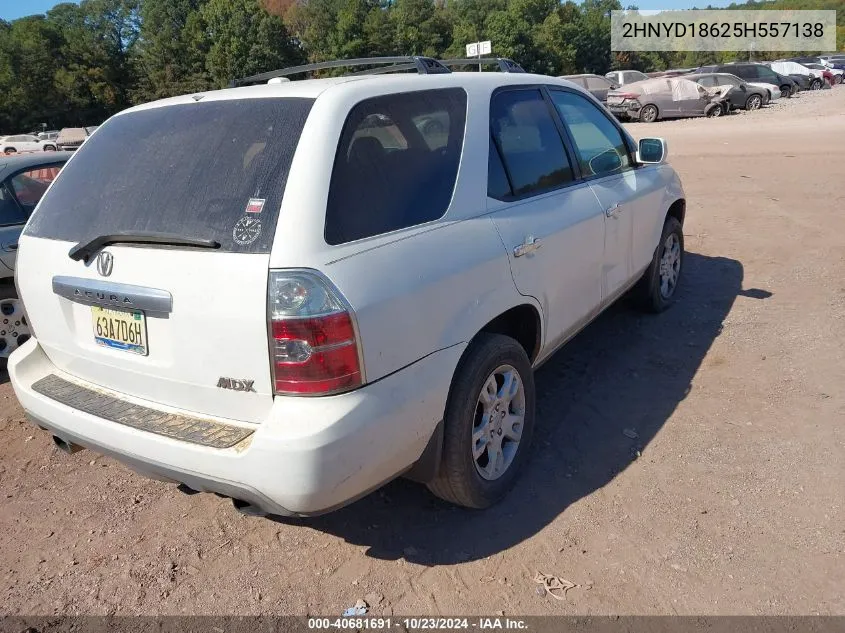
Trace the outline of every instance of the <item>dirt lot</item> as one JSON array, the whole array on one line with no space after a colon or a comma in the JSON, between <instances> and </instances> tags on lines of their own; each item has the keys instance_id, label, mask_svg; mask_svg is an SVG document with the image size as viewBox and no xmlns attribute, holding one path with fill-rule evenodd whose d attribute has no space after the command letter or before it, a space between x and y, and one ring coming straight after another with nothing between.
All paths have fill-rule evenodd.
<instances>
[{"instance_id":1,"label":"dirt lot","mask_svg":"<svg viewBox=\"0 0 845 633\"><path fill-rule=\"evenodd\" d=\"M55 450L49 436L26 423L6 377L0 393L0 612L24 614L337 614L364 596L377 614L845 614L845 364L845 170L845 86L819 93L808 93L766 110L719 119L630 125L634 136L664 135L688 193L686 271L677 306L659 317L643 316L622 305L608 311L538 373L539 415L532 463L518 487L504 504L484 513L457 510L435 500L422 488L402 480L335 514L306 521L251 518L236 514L229 501L210 495L186 496L170 485L145 480L115 462L86 451L70 456ZM532 579L537 570L577 583L563 602L539 595Z\"/></svg>"}]
</instances>

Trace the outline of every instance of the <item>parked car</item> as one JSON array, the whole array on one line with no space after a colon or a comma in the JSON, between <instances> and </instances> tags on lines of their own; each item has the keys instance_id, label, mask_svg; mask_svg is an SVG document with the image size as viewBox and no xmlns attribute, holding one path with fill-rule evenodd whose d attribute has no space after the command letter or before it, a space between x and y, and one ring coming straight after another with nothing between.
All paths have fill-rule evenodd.
<instances>
[{"instance_id":1,"label":"parked car","mask_svg":"<svg viewBox=\"0 0 845 633\"><path fill-rule=\"evenodd\" d=\"M751 81L771 84L779 88L783 97L789 97L796 93L795 82L791 79L780 74L765 64L750 63L732 63L702 66L695 72L700 73L723 73L732 74L747 82Z\"/></svg>"},{"instance_id":2,"label":"parked car","mask_svg":"<svg viewBox=\"0 0 845 633\"><path fill-rule=\"evenodd\" d=\"M756 88L759 88L765 91L767 101L769 104L781 98L781 93L779 87L769 84L761 82L746 82L748 86L752 86Z\"/></svg>"},{"instance_id":3,"label":"parked car","mask_svg":"<svg viewBox=\"0 0 845 633\"><path fill-rule=\"evenodd\" d=\"M25 152L46 151L56 151L57 147L54 141L39 139L37 136L22 134L20 135L13 135L0 138L0 149L2 149L2 153L6 155Z\"/></svg>"},{"instance_id":4,"label":"parked car","mask_svg":"<svg viewBox=\"0 0 845 633\"><path fill-rule=\"evenodd\" d=\"M603 103L607 102L607 95L609 91L618 87L618 86L606 78L593 74L582 74L580 75L572 75L560 77L568 80L585 89L593 95L597 99Z\"/></svg>"},{"instance_id":5,"label":"parked car","mask_svg":"<svg viewBox=\"0 0 845 633\"><path fill-rule=\"evenodd\" d=\"M843 75L845 71L823 65L819 63L808 63L802 64L811 70L820 71L829 85L840 84L843 82Z\"/></svg>"},{"instance_id":6,"label":"parked car","mask_svg":"<svg viewBox=\"0 0 845 633\"><path fill-rule=\"evenodd\" d=\"M649 78L646 74L636 70L619 70L606 73L605 78L618 87L626 84L644 80Z\"/></svg>"},{"instance_id":7,"label":"parked car","mask_svg":"<svg viewBox=\"0 0 845 633\"><path fill-rule=\"evenodd\" d=\"M727 93L727 97L733 108L749 110L756 110L769 103L769 93L767 89L753 86L743 81L734 75L722 73L685 74L685 78L707 88L712 88L718 86L731 86L732 90Z\"/></svg>"},{"instance_id":8,"label":"parked car","mask_svg":"<svg viewBox=\"0 0 845 633\"><path fill-rule=\"evenodd\" d=\"M824 87L825 78L818 71L814 71L796 62L782 61L778 62L769 62L768 65L772 70L782 74L788 74L792 77L802 77L806 79L808 85L807 89L814 90L818 90Z\"/></svg>"},{"instance_id":9,"label":"parked car","mask_svg":"<svg viewBox=\"0 0 845 633\"><path fill-rule=\"evenodd\" d=\"M24 225L49 185L69 158L68 154L57 152L46 154L41 152L15 156L7 156L0 159L0 368L4 369L9 355L29 338L30 330L16 292L13 278L19 237Z\"/></svg>"},{"instance_id":10,"label":"parked car","mask_svg":"<svg viewBox=\"0 0 845 633\"><path fill-rule=\"evenodd\" d=\"M62 129L56 141L62 151L74 151L78 149L87 138L96 130L98 126L91 127L69 128Z\"/></svg>"},{"instance_id":11,"label":"parked car","mask_svg":"<svg viewBox=\"0 0 845 633\"><path fill-rule=\"evenodd\" d=\"M726 97L731 87L706 88L693 81L678 77L654 78L633 83L608 93L607 106L611 112L620 117L649 123L666 118L708 116L718 116L730 112L730 105Z\"/></svg>"},{"instance_id":12,"label":"parked car","mask_svg":"<svg viewBox=\"0 0 845 633\"><path fill-rule=\"evenodd\" d=\"M114 116L81 147L40 203L20 240L18 284L36 335L12 355L8 370L21 407L67 451L84 446L115 456L143 472L232 498L243 512L306 515L338 508L400 475L428 483L434 494L465 507L483 508L503 497L530 456L536 400L533 369L629 289L652 312L671 305L683 272L685 195L660 138L635 141L607 111L573 82L518 72L450 72L433 59L412 59L427 76L406 74L339 77L265 85L275 72L235 83L257 85L145 104ZM447 141L434 149L417 121L448 112ZM403 142L386 148L380 140L384 127L371 128L374 114Z\"/></svg>"},{"instance_id":13,"label":"parked car","mask_svg":"<svg viewBox=\"0 0 845 633\"><path fill-rule=\"evenodd\" d=\"M50 131L40 132L36 135L39 139L46 141L54 141L58 138L59 130Z\"/></svg>"}]
</instances>

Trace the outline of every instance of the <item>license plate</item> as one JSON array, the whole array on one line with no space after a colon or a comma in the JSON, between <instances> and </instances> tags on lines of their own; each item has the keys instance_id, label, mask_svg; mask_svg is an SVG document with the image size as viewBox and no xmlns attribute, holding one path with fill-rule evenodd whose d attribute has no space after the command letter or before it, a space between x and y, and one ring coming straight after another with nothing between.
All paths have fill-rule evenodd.
<instances>
[{"instance_id":1,"label":"license plate","mask_svg":"<svg viewBox=\"0 0 845 633\"><path fill-rule=\"evenodd\" d=\"M621 97L613 96L609 96L607 99L607 103L610 104L619 104L623 102L625 98Z\"/></svg>"},{"instance_id":2,"label":"license plate","mask_svg":"<svg viewBox=\"0 0 845 633\"><path fill-rule=\"evenodd\" d=\"M146 330L146 323L144 314L140 311L124 311L91 306L92 319L95 342L100 345L141 355L147 355Z\"/></svg>"}]
</instances>

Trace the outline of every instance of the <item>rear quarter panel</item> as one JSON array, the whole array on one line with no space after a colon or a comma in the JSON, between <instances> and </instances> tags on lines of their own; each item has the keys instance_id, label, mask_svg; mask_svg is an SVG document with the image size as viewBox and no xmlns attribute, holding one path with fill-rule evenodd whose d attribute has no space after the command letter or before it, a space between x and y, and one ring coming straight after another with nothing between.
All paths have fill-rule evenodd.
<instances>
[{"instance_id":1,"label":"rear quarter panel","mask_svg":"<svg viewBox=\"0 0 845 633\"><path fill-rule=\"evenodd\" d=\"M290 172L271 255L271 268L313 268L321 271L335 283L355 311L362 345L366 378L369 383L390 374L434 352L470 340L489 320L517 304L537 303L520 295L514 285L504 246L487 212L486 197L489 138L489 100L492 88L467 82L467 120L456 188L445 216L432 222L336 246L327 245L324 238L325 213L333 163L343 124L352 105L374 95L372 85L363 83L329 89L318 98L307 121ZM425 88L455 87L454 78L433 75L425 77ZM391 79L383 80L376 95L392 92ZM408 91L397 79L395 92Z\"/></svg>"}]
</instances>

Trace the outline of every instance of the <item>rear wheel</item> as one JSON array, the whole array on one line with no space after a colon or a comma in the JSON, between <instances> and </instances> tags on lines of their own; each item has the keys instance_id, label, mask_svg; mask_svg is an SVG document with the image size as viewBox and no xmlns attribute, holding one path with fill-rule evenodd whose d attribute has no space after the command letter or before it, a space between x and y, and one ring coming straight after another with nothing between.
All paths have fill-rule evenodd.
<instances>
[{"instance_id":1,"label":"rear wheel","mask_svg":"<svg viewBox=\"0 0 845 633\"><path fill-rule=\"evenodd\" d=\"M745 106L746 110L753 110L760 109L762 105L762 97L757 94L753 94L748 97Z\"/></svg>"},{"instance_id":2,"label":"rear wheel","mask_svg":"<svg viewBox=\"0 0 845 633\"><path fill-rule=\"evenodd\" d=\"M43 148L44 151L54 152L58 150L57 149L56 146L52 145L45 145Z\"/></svg>"},{"instance_id":3,"label":"rear wheel","mask_svg":"<svg viewBox=\"0 0 845 633\"><path fill-rule=\"evenodd\" d=\"M535 392L533 372L526 352L516 340L499 334L481 333L472 341L456 371L445 410L442 459L437 478L427 486L438 497L461 506L479 509L488 507L501 499L513 485L529 450L533 430L535 409Z\"/></svg>"},{"instance_id":4,"label":"rear wheel","mask_svg":"<svg viewBox=\"0 0 845 633\"><path fill-rule=\"evenodd\" d=\"M784 98L788 98L792 96L792 87L788 85L784 85L780 87L781 97Z\"/></svg>"},{"instance_id":5,"label":"rear wheel","mask_svg":"<svg viewBox=\"0 0 845 633\"><path fill-rule=\"evenodd\" d=\"M711 104L711 106L705 111L705 115L710 118L720 117L724 112L722 104Z\"/></svg>"},{"instance_id":6,"label":"rear wheel","mask_svg":"<svg viewBox=\"0 0 845 633\"><path fill-rule=\"evenodd\" d=\"M656 121L659 115L658 108L655 106L650 104L645 106L640 110L639 115L639 121L649 123Z\"/></svg>"},{"instance_id":7,"label":"rear wheel","mask_svg":"<svg viewBox=\"0 0 845 633\"><path fill-rule=\"evenodd\" d=\"M676 218L669 216L665 221L659 245L655 250L652 261L633 291L634 297L644 310L651 312L661 312L671 305L681 277L684 257L684 242L682 226Z\"/></svg>"},{"instance_id":8,"label":"rear wheel","mask_svg":"<svg viewBox=\"0 0 845 633\"><path fill-rule=\"evenodd\" d=\"M836 85L842 84L843 78L841 74L835 76L834 81Z\"/></svg>"},{"instance_id":9,"label":"rear wheel","mask_svg":"<svg viewBox=\"0 0 845 633\"><path fill-rule=\"evenodd\" d=\"M15 148L13 147L8 147L4 149L4 154L9 155L17 153Z\"/></svg>"},{"instance_id":10,"label":"rear wheel","mask_svg":"<svg viewBox=\"0 0 845 633\"><path fill-rule=\"evenodd\" d=\"M22 303L18 297L14 285L0 286L0 369L5 370L9 355L29 339L31 335L27 320L23 313Z\"/></svg>"}]
</instances>

